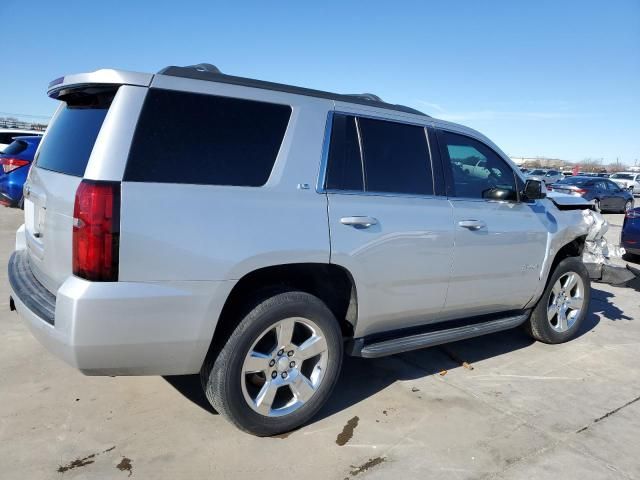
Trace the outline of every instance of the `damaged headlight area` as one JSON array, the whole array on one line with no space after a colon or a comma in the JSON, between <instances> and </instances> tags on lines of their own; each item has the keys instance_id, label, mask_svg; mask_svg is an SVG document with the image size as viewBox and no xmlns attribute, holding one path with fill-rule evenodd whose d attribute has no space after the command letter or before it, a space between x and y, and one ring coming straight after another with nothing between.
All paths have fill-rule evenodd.
<instances>
[{"instance_id":1,"label":"damaged headlight area","mask_svg":"<svg viewBox=\"0 0 640 480\"><path fill-rule=\"evenodd\" d=\"M612 245L606 240L605 235L609 227L607 220L598 212L592 209L582 209L583 220L588 227L588 233L586 237L582 258L592 280L613 285L622 286L635 279L637 273L628 267L621 266L613 264L612 259L621 258L625 253L625 249L617 245Z\"/></svg>"}]
</instances>

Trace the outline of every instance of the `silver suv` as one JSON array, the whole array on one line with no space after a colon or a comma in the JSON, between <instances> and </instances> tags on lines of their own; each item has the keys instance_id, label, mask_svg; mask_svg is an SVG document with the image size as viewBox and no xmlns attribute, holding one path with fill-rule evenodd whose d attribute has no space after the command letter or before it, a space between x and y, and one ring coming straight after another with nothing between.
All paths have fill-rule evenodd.
<instances>
[{"instance_id":1,"label":"silver suv","mask_svg":"<svg viewBox=\"0 0 640 480\"><path fill-rule=\"evenodd\" d=\"M407 107L388 104L373 95L343 95L225 75L208 64L191 67L167 67L156 75L112 70L67 76L50 82L48 95L61 102L40 146L25 186L25 224L17 231L16 250L10 259L11 309L16 309L35 335L52 352L88 375L171 375L200 373L205 394L215 409L241 429L262 436L284 432L307 422L328 399L340 372L343 354L374 358L477 336L523 325L535 339L549 343L565 342L577 334L591 298L589 277L580 257L587 229L578 210L561 211L543 192L539 181L526 181L515 165L491 141L472 129L435 119Z\"/></svg>"}]
</instances>

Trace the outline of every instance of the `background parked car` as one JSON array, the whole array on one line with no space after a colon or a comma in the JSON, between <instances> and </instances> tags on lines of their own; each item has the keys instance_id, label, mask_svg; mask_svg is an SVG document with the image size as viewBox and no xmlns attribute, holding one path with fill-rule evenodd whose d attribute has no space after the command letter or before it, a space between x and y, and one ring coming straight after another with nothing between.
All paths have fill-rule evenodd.
<instances>
[{"instance_id":1,"label":"background parked car","mask_svg":"<svg viewBox=\"0 0 640 480\"><path fill-rule=\"evenodd\" d=\"M616 184L610 180L596 177L575 176L563 179L551 185L551 190L556 192L580 196L588 200L593 200L597 208L602 211L611 211L624 212L630 210L634 203L633 196L627 189L622 189Z\"/></svg>"},{"instance_id":2,"label":"background parked car","mask_svg":"<svg viewBox=\"0 0 640 480\"><path fill-rule=\"evenodd\" d=\"M19 136L8 146L4 150L0 157L0 164L3 168L0 172L0 203L9 206L15 206L22 207L23 195L23 185L27 177L28 172L38 146L42 137L40 136Z\"/></svg>"},{"instance_id":3,"label":"background parked car","mask_svg":"<svg viewBox=\"0 0 640 480\"><path fill-rule=\"evenodd\" d=\"M30 130L10 129L0 128L0 153L2 153L7 146L12 143L14 138L18 136L23 136L27 135L32 136L42 136L43 132L40 131Z\"/></svg>"},{"instance_id":4,"label":"background parked car","mask_svg":"<svg viewBox=\"0 0 640 480\"><path fill-rule=\"evenodd\" d=\"M565 177L560 171L551 169L552 170L537 169L532 171L527 174L527 178L535 180L543 181L547 185L553 184Z\"/></svg>"},{"instance_id":5,"label":"background parked car","mask_svg":"<svg viewBox=\"0 0 640 480\"><path fill-rule=\"evenodd\" d=\"M640 173L632 172L619 172L611 175L610 179L620 186L621 188L625 188L629 190L634 194L640 194Z\"/></svg>"},{"instance_id":6,"label":"background parked car","mask_svg":"<svg viewBox=\"0 0 640 480\"><path fill-rule=\"evenodd\" d=\"M640 256L640 208L635 208L627 211L625 216L621 233L621 245L628 253L636 256Z\"/></svg>"}]
</instances>

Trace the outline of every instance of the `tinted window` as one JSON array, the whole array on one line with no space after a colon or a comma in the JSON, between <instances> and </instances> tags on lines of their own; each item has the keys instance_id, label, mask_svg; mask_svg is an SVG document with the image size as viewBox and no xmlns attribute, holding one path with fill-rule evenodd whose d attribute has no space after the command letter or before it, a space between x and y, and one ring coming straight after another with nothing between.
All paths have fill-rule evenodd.
<instances>
[{"instance_id":1,"label":"tinted window","mask_svg":"<svg viewBox=\"0 0 640 480\"><path fill-rule=\"evenodd\" d=\"M124 177L127 181L247 186L260 186L265 184L269 177L283 139L291 113L291 107L260 102L208 95L155 89L151 89L148 94L139 120Z\"/></svg>"},{"instance_id":2,"label":"tinted window","mask_svg":"<svg viewBox=\"0 0 640 480\"><path fill-rule=\"evenodd\" d=\"M20 141L16 140L17 141L14 141L3 150L3 153L9 155L17 155L23 152L27 149L28 144L24 141Z\"/></svg>"},{"instance_id":3,"label":"tinted window","mask_svg":"<svg viewBox=\"0 0 640 480\"><path fill-rule=\"evenodd\" d=\"M327 171L326 189L351 190L355 190L359 191L363 190L363 176L360 151L355 120L353 116L334 115L332 125Z\"/></svg>"},{"instance_id":4,"label":"tinted window","mask_svg":"<svg viewBox=\"0 0 640 480\"><path fill-rule=\"evenodd\" d=\"M358 121L361 135L365 173L365 191L433 195L433 182L425 128L422 127L359 117Z\"/></svg>"},{"instance_id":5,"label":"tinted window","mask_svg":"<svg viewBox=\"0 0 640 480\"><path fill-rule=\"evenodd\" d=\"M441 137L443 141L442 150L443 157L450 162L451 176L454 196L468 198L487 198L487 194L496 188L509 189L514 193L505 200L517 200L515 178L514 173L510 166L491 149L477 140L461 135L443 131Z\"/></svg>"},{"instance_id":6,"label":"tinted window","mask_svg":"<svg viewBox=\"0 0 640 480\"><path fill-rule=\"evenodd\" d=\"M590 184L591 180L586 178L576 177L569 177L561 180L557 183L575 185L585 185Z\"/></svg>"},{"instance_id":7,"label":"tinted window","mask_svg":"<svg viewBox=\"0 0 640 480\"><path fill-rule=\"evenodd\" d=\"M78 92L71 94L64 106L48 129L47 139L42 143L36 159L37 166L41 168L75 176L83 176L94 144L114 95L114 89L104 92L88 95Z\"/></svg>"},{"instance_id":8,"label":"tinted window","mask_svg":"<svg viewBox=\"0 0 640 480\"><path fill-rule=\"evenodd\" d=\"M614 182L608 181L606 181L604 182L609 190L612 191L616 192L616 191L620 190L620 187L616 184Z\"/></svg>"},{"instance_id":9,"label":"tinted window","mask_svg":"<svg viewBox=\"0 0 640 480\"><path fill-rule=\"evenodd\" d=\"M635 176L631 174L620 173L616 173L616 174L611 175L611 178L620 179L633 180Z\"/></svg>"}]
</instances>

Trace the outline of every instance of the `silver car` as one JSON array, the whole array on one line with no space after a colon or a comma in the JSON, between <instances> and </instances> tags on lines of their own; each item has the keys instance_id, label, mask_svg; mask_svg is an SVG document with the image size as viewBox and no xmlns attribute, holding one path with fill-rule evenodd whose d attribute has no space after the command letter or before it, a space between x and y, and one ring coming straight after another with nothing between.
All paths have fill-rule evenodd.
<instances>
[{"instance_id":1,"label":"silver car","mask_svg":"<svg viewBox=\"0 0 640 480\"><path fill-rule=\"evenodd\" d=\"M191 67L168 67L156 74L108 70L62 77L50 83L48 94L60 105L40 146L25 186L25 223L17 232L16 249L9 262L10 302L37 338L56 355L88 375L168 375L200 373L205 394L217 411L241 429L260 436L285 432L309 421L329 397L340 372L343 354L375 358L522 326L538 341L561 344L575 336L589 308L590 280L580 257L587 232L579 210L562 210L545 195L540 181L526 180L506 155L484 135L463 126L441 121L404 106L389 104L372 95L343 95L221 74L214 66L203 64Z\"/></svg>"},{"instance_id":2,"label":"silver car","mask_svg":"<svg viewBox=\"0 0 640 480\"><path fill-rule=\"evenodd\" d=\"M527 178L540 181L545 183L546 185L550 185L558 181L566 177L561 171L551 169L549 170L540 169L536 169L531 171L527 173Z\"/></svg>"}]
</instances>

